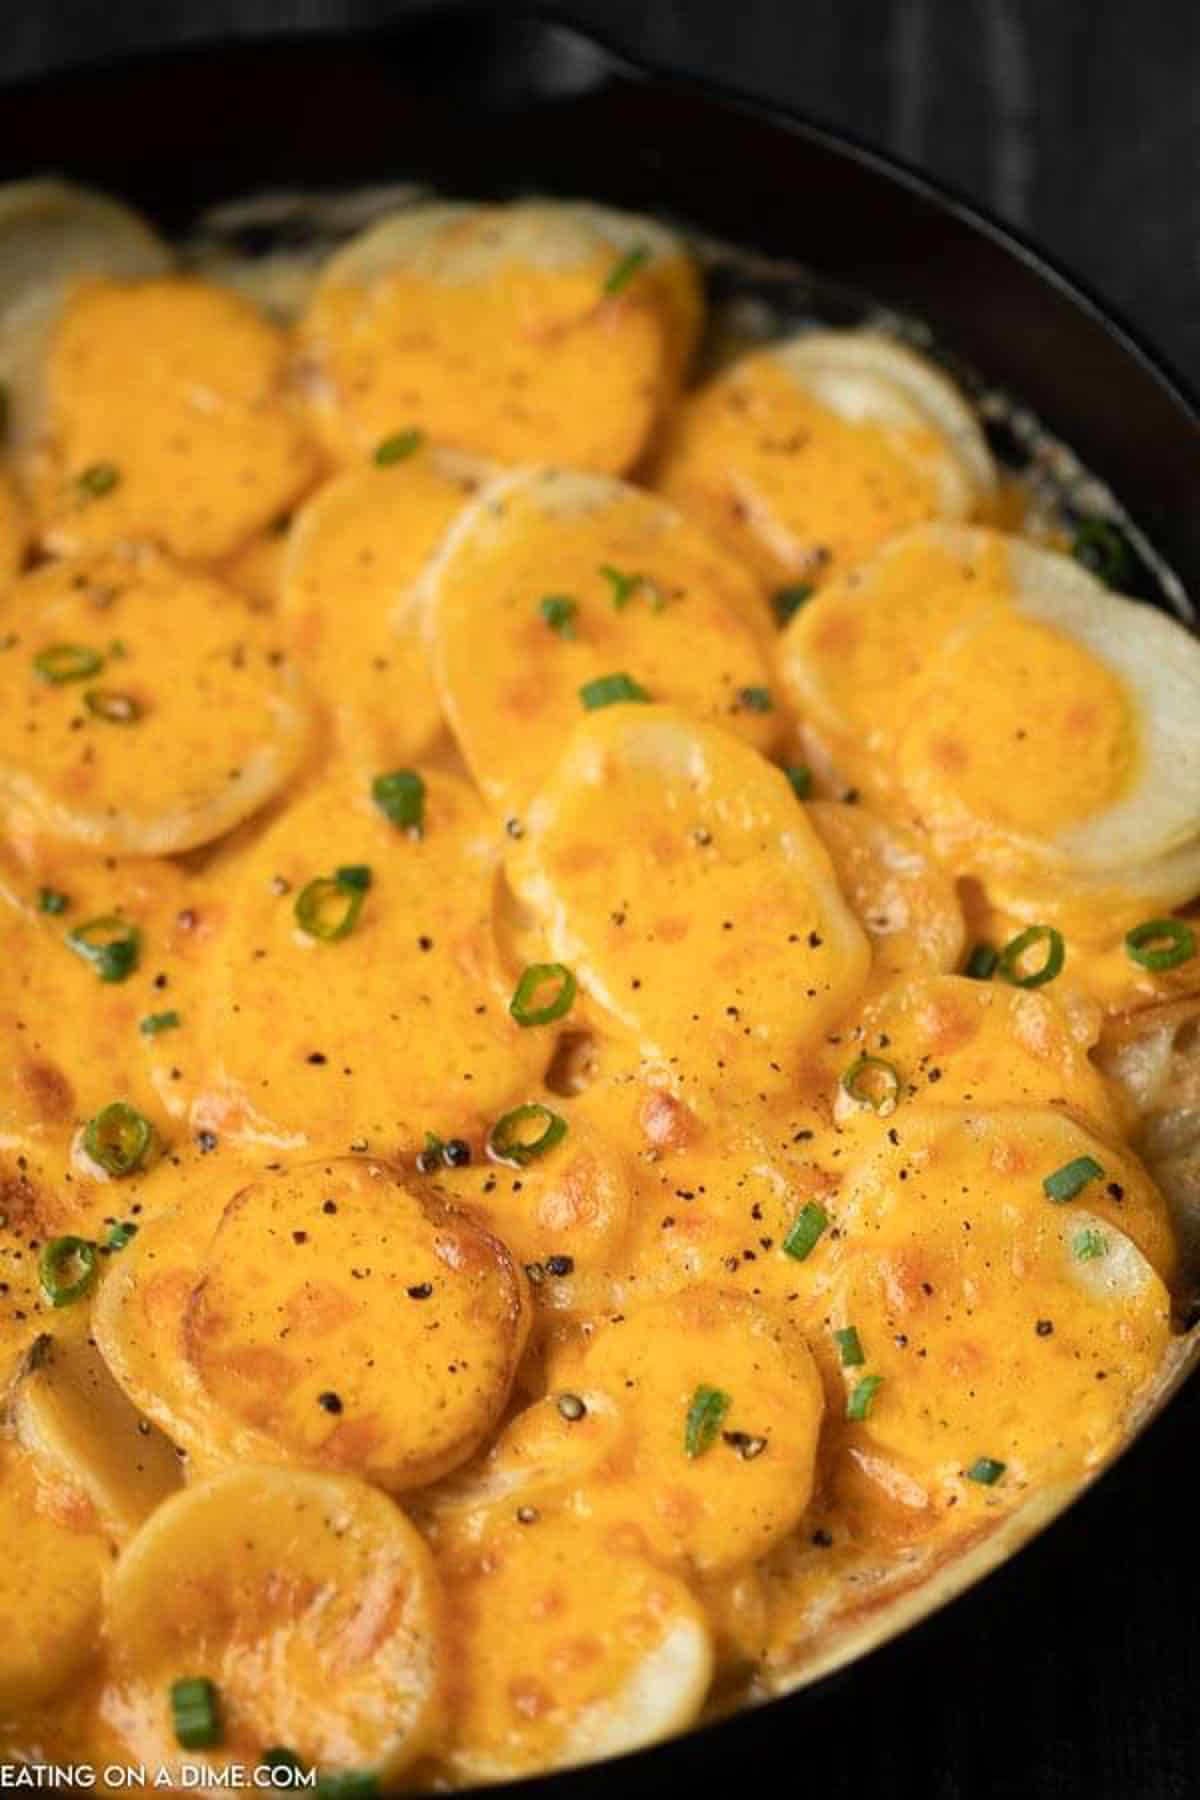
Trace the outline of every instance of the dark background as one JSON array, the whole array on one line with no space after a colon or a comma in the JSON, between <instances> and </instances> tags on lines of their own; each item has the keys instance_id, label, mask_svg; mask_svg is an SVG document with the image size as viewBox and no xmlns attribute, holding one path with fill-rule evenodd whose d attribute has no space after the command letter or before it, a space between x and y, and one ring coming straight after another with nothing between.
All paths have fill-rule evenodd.
<instances>
[{"instance_id":1,"label":"dark background","mask_svg":"<svg viewBox=\"0 0 1200 1800\"><path fill-rule=\"evenodd\" d=\"M637 53L787 104L891 149L956 186L1023 230L1120 309L1196 385L1200 378L1200 0L828 0L562 0L555 10ZM824 1800L1190 1800L1200 1796L1200 1651L1197 1646L1200 1383L1195 1382L1141 1445L1060 1525L943 1618L894 1647L857 1675L772 1719L770 1736L737 1729L705 1746L687 1767L686 1791L751 1786ZM379 21L406 9L369 0L1 0L0 81L136 48ZM664 1771L662 1792L685 1791Z\"/></svg>"}]
</instances>

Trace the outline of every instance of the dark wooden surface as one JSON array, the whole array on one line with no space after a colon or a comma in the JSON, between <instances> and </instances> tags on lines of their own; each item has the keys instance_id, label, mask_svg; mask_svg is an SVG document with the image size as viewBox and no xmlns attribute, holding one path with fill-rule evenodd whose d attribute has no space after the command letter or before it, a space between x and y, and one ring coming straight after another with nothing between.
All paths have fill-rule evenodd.
<instances>
[{"instance_id":1,"label":"dark wooden surface","mask_svg":"<svg viewBox=\"0 0 1200 1800\"><path fill-rule=\"evenodd\" d=\"M786 103L897 152L968 193L1023 230L1121 310L1196 385L1200 381L1200 5L1191 0L805 0L562 0L555 10L642 54ZM784 1717L748 1767L732 1768L714 1745L709 1771L714 1792L748 1785L833 1800L1195 1800L1200 1794L1200 1652L1195 1618L1200 1384L1195 1382L1154 1434L1059 1528L928 1633L906 1644L866 1680L836 1688L803 1713ZM130 49L273 31L365 24L405 10L367 0L5 0L0 12L0 80Z\"/></svg>"}]
</instances>

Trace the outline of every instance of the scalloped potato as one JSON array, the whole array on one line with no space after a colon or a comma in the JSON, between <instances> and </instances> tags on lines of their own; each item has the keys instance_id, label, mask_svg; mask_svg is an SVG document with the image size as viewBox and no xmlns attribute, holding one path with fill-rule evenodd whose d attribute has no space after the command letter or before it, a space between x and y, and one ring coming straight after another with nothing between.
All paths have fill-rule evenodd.
<instances>
[{"instance_id":1,"label":"scalloped potato","mask_svg":"<svg viewBox=\"0 0 1200 1800\"><path fill-rule=\"evenodd\" d=\"M313 241L245 258L235 206L179 261L121 204L52 181L0 188L0 376L13 407L0 489L0 1062L0 1761L163 1769L175 1785L258 1785L294 1764L331 1792L442 1791L526 1778L637 1749L843 1661L1003 1556L1109 1463L1194 1359L1200 1252L1200 648L1177 623L1117 593L1121 527L1093 519L1067 558L1065 518L992 460L977 409L937 365L878 329L802 330L718 363L747 318L721 301L707 342L702 249L657 222L582 202L270 201L267 221L313 221Z\"/></svg>"}]
</instances>

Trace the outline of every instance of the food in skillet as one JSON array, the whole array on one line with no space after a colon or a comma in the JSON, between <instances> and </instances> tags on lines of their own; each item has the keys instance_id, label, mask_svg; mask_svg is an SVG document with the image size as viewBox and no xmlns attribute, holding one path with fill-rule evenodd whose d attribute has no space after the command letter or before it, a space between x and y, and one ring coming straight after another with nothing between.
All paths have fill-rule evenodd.
<instances>
[{"instance_id":1,"label":"food in skillet","mask_svg":"<svg viewBox=\"0 0 1200 1800\"><path fill-rule=\"evenodd\" d=\"M8 1760L319 1770L330 1791L473 1785L616 1754L787 1687L872 1641L1025 1536L1119 1450L1183 1365L1200 1238L1200 645L1180 626L1112 590L995 470L971 406L929 361L874 331L813 331L750 347L696 382L703 285L688 247L659 225L582 204L421 205L379 220L331 256L282 322L237 287L188 275L145 225L113 202L43 181L0 194L0 360L11 426L0 481L0 1039L0 1518L0 1744Z\"/></svg>"}]
</instances>

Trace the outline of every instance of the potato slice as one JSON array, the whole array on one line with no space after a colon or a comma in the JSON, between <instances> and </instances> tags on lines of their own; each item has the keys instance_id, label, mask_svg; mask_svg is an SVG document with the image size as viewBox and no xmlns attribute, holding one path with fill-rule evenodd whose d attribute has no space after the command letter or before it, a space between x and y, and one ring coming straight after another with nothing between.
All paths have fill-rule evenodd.
<instances>
[{"instance_id":1,"label":"potato slice","mask_svg":"<svg viewBox=\"0 0 1200 1800\"><path fill-rule=\"evenodd\" d=\"M272 798L293 774L307 745L310 713L269 630L225 587L154 558L101 557L48 563L13 585L5 600L3 650L10 699L0 718L0 787L52 837L117 855L162 855L204 843L227 831Z\"/></svg>"},{"instance_id":2,"label":"potato slice","mask_svg":"<svg viewBox=\"0 0 1200 1800\"><path fill-rule=\"evenodd\" d=\"M868 944L838 893L828 858L784 776L734 737L664 706L630 706L601 710L577 728L550 783L529 810L527 828L507 859L512 883L543 922L555 956L575 969L581 983L639 1040L643 1053L668 1065L672 1080L700 1092L778 1092L794 1084L801 1052L825 1032L859 993L867 972Z\"/></svg>"},{"instance_id":3,"label":"potato slice","mask_svg":"<svg viewBox=\"0 0 1200 1800\"><path fill-rule=\"evenodd\" d=\"M1172 1255L1161 1200L1126 1158L1058 1115L1015 1108L987 1113L913 1108L897 1114L887 1132L877 1126L862 1157L846 1172L836 1215L842 1235L826 1309L830 1329L856 1328L864 1360L836 1372L849 1400L872 1376L879 1382L861 1421L846 1426L850 1454L878 1458L877 1480L915 1483L932 1505L971 1507L1012 1503L1034 1484L1076 1481L1119 1447L1171 1343L1169 1295L1153 1266ZM1080 1155L1092 1155L1104 1171L1059 1205L1047 1196L1042 1180ZM987 1469L968 1476L981 1457L1003 1465L993 1480Z\"/></svg>"},{"instance_id":4,"label":"potato slice","mask_svg":"<svg viewBox=\"0 0 1200 1800\"><path fill-rule=\"evenodd\" d=\"M448 452L420 450L393 465L355 469L328 484L300 511L289 536L282 582L281 617L287 639L334 723L336 739L374 770L388 769L424 755L439 734L443 722L423 640L415 583L465 501L484 481L488 466Z\"/></svg>"},{"instance_id":5,"label":"potato slice","mask_svg":"<svg viewBox=\"0 0 1200 1800\"><path fill-rule=\"evenodd\" d=\"M678 240L657 223L596 207L532 201L505 206L430 205L411 208L377 222L327 263L300 326L316 416L335 454L348 460L369 452L398 429L421 428L441 444L510 462L548 456L584 468L621 473L638 458L674 390L697 335L702 312L698 275Z\"/></svg>"},{"instance_id":6,"label":"potato slice","mask_svg":"<svg viewBox=\"0 0 1200 1800\"><path fill-rule=\"evenodd\" d=\"M1051 870L1069 890L1079 872L1093 878L1143 865L1190 845L1200 837L1200 749L1194 722L1200 714L1200 642L1166 614L1079 580L1077 565L1055 554L1024 549L1014 561L1012 605L973 619L942 649L896 745L896 772L904 792L943 855L970 873Z\"/></svg>"},{"instance_id":7,"label":"potato slice","mask_svg":"<svg viewBox=\"0 0 1200 1800\"><path fill-rule=\"evenodd\" d=\"M79 284L67 299L52 338L47 367L47 434L31 467L31 491L45 544L59 555L146 540L188 561L209 561L227 556L289 508L320 474L320 460L298 411L284 392L287 338L239 296L195 280L164 278L133 283L99 279Z\"/></svg>"},{"instance_id":8,"label":"potato slice","mask_svg":"<svg viewBox=\"0 0 1200 1800\"><path fill-rule=\"evenodd\" d=\"M106 1533L117 1542L125 1541L181 1482L179 1459L170 1442L138 1413L114 1381L98 1350L83 1335L62 1332L55 1336L44 1334L35 1341L9 1403L17 1440L50 1478L82 1492L91 1503Z\"/></svg>"},{"instance_id":9,"label":"potato slice","mask_svg":"<svg viewBox=\"0 0 1200 1800\"><path fill-rule=\"evenodd\" d=\"M668 431L655 485L773 584L814 583L838 576L874 552L884 540L930 518L965 519L991 494L996 479L985 441L973 413L950 381L925 359L891 340L866 331L811 332L745 355L686 400Z\"/></svg>"},{"instance_id":10,"label":"potato slice","mask_svg":"<svg viewBox=\"0 0 1200 1800\"><path fill-rule=\"evenodd\" d=\"M64 1508L59 1517L45 1508L31 1463L11 1444L0 1444L0 1525L6 1550L0 1570L0 1714L6 1715L49 1699L60 1692L99 1648L104 1582L110 1562L110 1550L102 1534L96 1531L85 1504L74 1518Z\"/></svg>"},{"instance_id":11,"label":"potato slice","mask_svg":"<svg viewBox=\"0 0 1200 1800\"><path fill-rule=\"evenodd\" d=\"M188 1488L161 1506L121 1555L112 1578L108 1610L108 1681L100 1709L137 1758L178 1772L181 1762L252 1767L268 1748L284 1744L304 1762L332 1773L372 1769L382 1780L394 1777L426 1749L441 1723L444 1635L440 1594L428 1550L400 1510L385 1496L353 1478L258 1468L232 1470ZM168 1696L175 1680L206 1677L217 1690L222 1744L212 1751L179 1750Z\"/></svg>"},{"instance_id":12,"label":"potato slice","mask_svg":"<svg viewBox=\"0 0 1200 1800\"><path fill-rule=\"evenodd\" d=\"M896 1068L905 1101L916 1096L925 1104L986 1107L1016 1104L1064 1107L1115 1136L1122 1136L1126 1114L1114 1091L1092 1062L1091 1014L1060 1003L1054 989L1024 990L1001 981L976 981L952 974L913 978L875 998L862 1013L860 1024L825 1053L829 1080L834 1082L861 1053L881 1057ZM843 1090L837 1104L843 1120L856 1109Z\"/></svg>"},{"instance_id":13,"label":"potato slice","mask_svg":"<svg viewBox=\"0 0 1200 1800\"><path fill-rule=\"evenodd\" d=\"M576 1765L631 1751L684 1729L697 1715L710 1685L713 1652L703 1611L682 1582L640 1557L620 1550L581 1520L541 1518L531 1524L512 1523L445 1573L456 1676L450 1740L440 1762L456 1783L496 1781Z\"/></svg>"},{"instance_id":14,"label":"potato slice","mask_svg":"<svg viewBox=\"0 0 1200 1800\"><path fill-rule=\"evenodd\" d=\"M229 1420L269 1437L285 1457L310 1466L355 1471L392 1490L422 1486L465 1460L496 1425L507 1400L529 1326L528 1291L509 1251L468 1216L445 1207L377 1164L353 1158L308 1165L253 1183L230 1201L199 1265L184 1319L185 1349L206 1393Z\"/></svg>"},{"instance_id":15,"label":"potato slice","mask_svg":"<svg viewBox=\"0 0 1200 1800\"><path fill-rule=\"evenodd\" d=\"M672 510L644 493L602 478L545 469L518 471L487 488L457 522L427 577L433 667L447 718L476 781L497 810L518 815L555 766L568 735L587 710L586 685L616 673L632 679L647 696L725 725L760 749L770 749L780 734L764 641L765 605L751 578Z\"/></svg>"},{"instance_id":16,"label":"potato slice","mask_svg":"<svg viewBox=\"0 0 1200 1800\"><path fill-rule=\"evenodd\" d=\"M1109 1023L1095 1054L1098 1064L1116 1085L1131 1108L1135 1122L1134 1142L1167 1200L1179 1245L1184 1278L1192 1291L1200 1284L1200 994L1159 1005Z\"/></svg>"},{"instance_id":17,"label":"potato slice","mask_svg":"<svg viewBox=\"0 0 1200 1800\"><path fill-rule=\"evenodd\" d=\"M899 976L915 972L949 972L959 964L966 943L963 915L954 884L932 859L917 835L893 821L885 821L862 806L819 800L808 804L806 813L831 858L842 894L873 944L872 981L881 986Z\"/></svg>"},{"instance_id":18,"label":"potato slice","mask_svg":"<svg viewBox=\"0 0 1200 1800\"><path fill-rule=\"evenodd\" d=\"M81 278L103 275L127 278L157 276L169 267L172 255L146 222L113 198L56 179L44 178L0 185L0 384L8 391L8 440L17 450L26 451L44 425L44 378L48 342L68 292Z\"/></svg>"},{"instance_id":19,"label":"potato slice","mask_svg":"<svg viewBox=\"0 0 1200 1800\"><path fill-rule=\"evenodd\" d=\"M492 930L498 849L478 799L460 779L426 772L423 836L391 824L371 801L369 785L331 780L289 809L258 841L242 863L203 1018L221 1059L217 1078L194 1108L195 1125L259 1142L338 1149L361 1143L378 1153L416 1152L427 1134L475 1137L515 1100L524 1101L554 1051L552 1032L521 1030L507 1014L515 977L502 963ZM360 914L347 936L326 942L301 930L295 908L308 884L346 866L370 870Z\"/></svg>"},{"instance_id":20,"label":"potato slice","mask_svg":"<svg viewBox=\"0 0 1200 1800\"><path fill-rule=\"evenodd\" d=\"M589 1514L657 1558L706 1577L754 1562L795 1527L809 1505L824 1402L820 1378L806 1342L783 1308L725 1289L699 1284L683 1292L628 1309L602 1323L577 1365L568 1351L552 1368L555 1386L602 1392L628 1422L630 1445L588 1483L578 1503Z\"/></svg>"}]
</instances>

